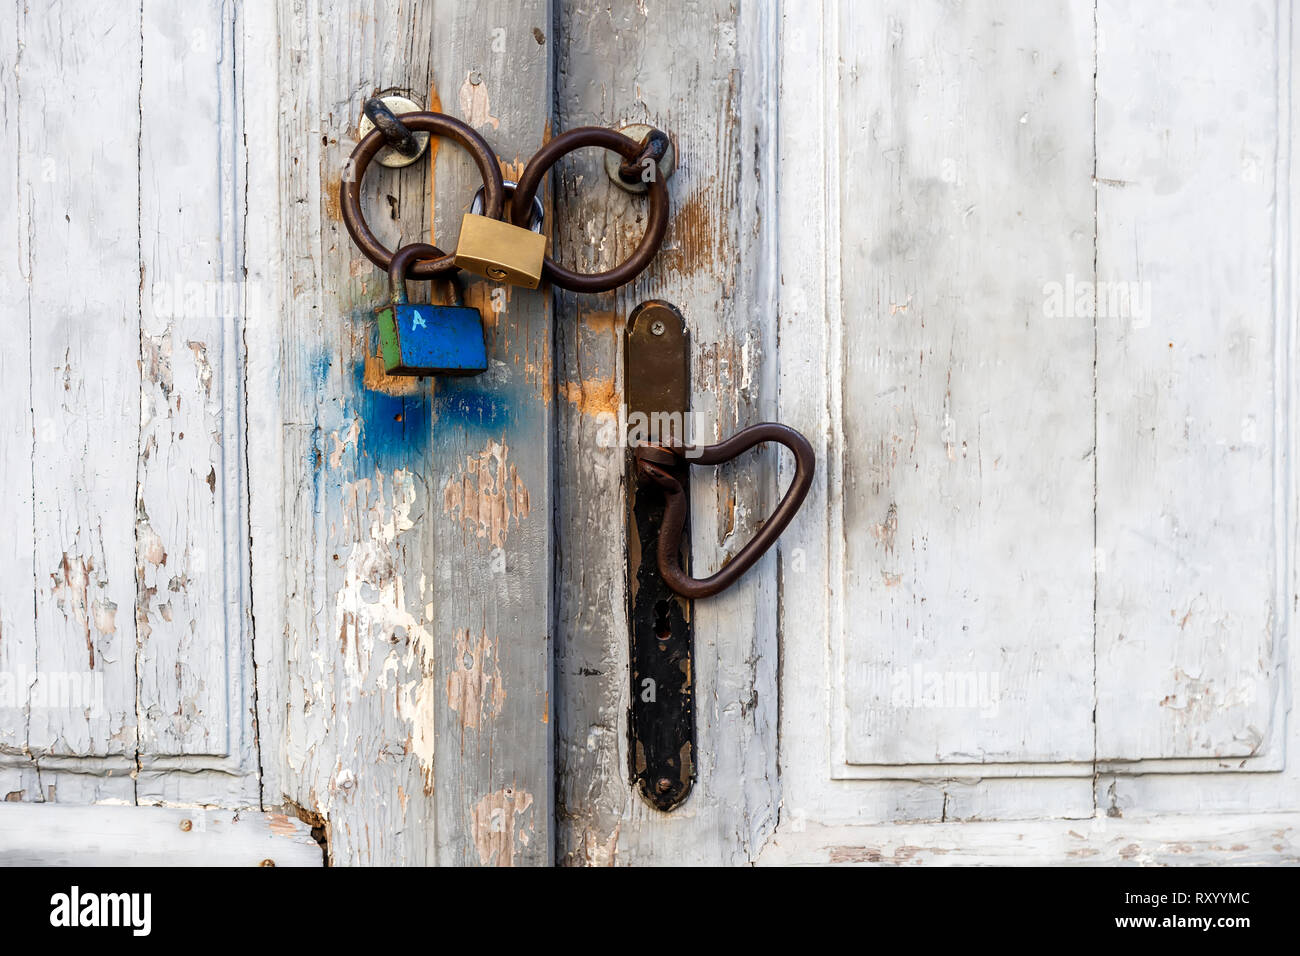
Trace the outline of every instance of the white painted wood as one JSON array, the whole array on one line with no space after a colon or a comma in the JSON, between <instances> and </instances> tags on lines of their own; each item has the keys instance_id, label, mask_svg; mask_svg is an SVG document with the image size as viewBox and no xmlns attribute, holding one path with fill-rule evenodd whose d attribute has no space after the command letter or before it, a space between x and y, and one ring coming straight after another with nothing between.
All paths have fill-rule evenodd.
<instances>
[{"instance_id":1,"label":"white painted wood","mask_svg":"<svg viewBox=\"0 0 1300 956\"><path fill-rule=\"evenodd\" d=\"M30 677L35 671L35 611L32 596L35 575L33 547L34 533L32 450L35 438L31 401L30 299L26 279L28 264L24 224L30 217L17 201L0 204L0 300L9 334L0 337L0 381L4 399L0 404L0 523L8 532L0 537L0 760L26 761L27 723L25 708ZM0 116L4 117L5 138L0 153L0 180L17 185L20 174L17 119L20 107L18 75L20 6L6 9L0 39ZM24 792L23 772L5 766L0 772L0 795Z\"/></svg>"},{"instance_id":2,"label":"white painted wood","mask_svg":"<svg viewBox=\"0 0 1300 956\"><path fill-rule=\"evenodd\" d=\"M0 867L17 866L237 866L320 867L323 855L307 824L285 814L242 811L111 806L37 806L16 803L0 805Z\"/></svg>"},{"instance_id":3,"label":"white painted wood","mask_svg":"<svg viewBox=\"0 0 1300 956\"><path fill-rule=\"evenodd\" d=\"M308 820L327 833L331 863L1296 863L1297 722L1285 690L1300 678L1287 642L1296 587L1294 350L1296 37L1290 5L914 2L650 6L580 0L409 5L392 0L204 1L185 16L153 1L92 12L71 2L9 8L0 35L0 178L14 194L0 209L0 295L10 333L0 347L0 862L322 863ZM649 121L673 132L679 151L669 240L651 271L616 295L550 297L511 289L499 314L483 282L468 293L487 313L494 370L480 381L412 387L375 374L372 310L384 280L346 238L335 197L364 97L387 85L471 121L496 145L509 176L555 129ZM600 414L618 410L623 318L652 295L678 304L694 334L695 406L718 438L757 420L780 419L808 433L820 457L813 493L778 548L732 592L696 605L699 781L689 803L668 816L648 809L627 786L622 451L599 445ZM640 233L640 202L611 186L594 151L558 166L551 228L557 257L595 270L623 257ZM366 211L388 242L429 238L449 247L474 174L449 144L414 171L372 173ZM693 539L696 570L711 571L749 537L791 475L772 452L696 478ZM1093 281L1139 284L1125 314L1094 319L1066 292ZM220 805L206 812L134 805Z\"/></svg>"},{"instance_id":4,"label":"white painted wood","mask_svg":"<svg viewBox=\"0 0 1300 956\"><path fill-rule=\"evenodd\" d=\"M21 53L17 63L18 109L5 117L21 166L16 188L23 270L28 293L30 394L6 394L5 401L29 403L35 432L31 450L34 537L23 542L34 558L15 567L34 592L35 630L24 757L70 757L74 773L82 757L103 758L115 798L134 800L134 783L127 774L136 755L135 496L139 443L140 279L138 193L140 11L133 7L100 24L67 4L23 9L16 33ZM22 787L25 800L59 800L63 773L53 767L41 774L40 789Z\"/></svg>"},{"instance_id":5,"label":"white painted wood","mask_svg":"<svg viewBox=\"0 0 1300 956\"><path fill-rule=\"evenodd\" d=\"M687 802L668 815L652 809L628 786L626 711L629 707L624 451L601 443L623 395L622 345L626 316L648 298L664 298L683 311L692 340L692 403L706 443L773 416L775 249L770 221L775 205L775 19L768 5L709 2L680 6L576 1L559 4L556 129L650 123L674 136L679 166L668 184L673 214L663 249L645 273L626 288L602 296L558 294L557 615L556 687L558 802L557 859L570 865L737 863L751 858L777 820L775 562L769 556L729 592L694 604L698 780ZM595 272L626 258L642 234L643 203L608 182L600 152L588 149L561 163L556 180L556 244L562 262ZM711 574L746 542L776 501L771 450L720 469L697 469L693 479L692 545L695 574Z\"/></svg>"},{"instance_id":6,"label":"white painted wood","mask_svg":"<svg viewBox=\"0 0 1300 956\"><path fill-rule=\"evenodd\" d=\"M141 739L138 802L258 804L247 570L248 566L242 431L244 427L241 360L244 276L240 226L243 220L245 156L234 70L234 5L217 0L191 5L183 21L167 3L146 3L144 10L140 124L140 252L142 271L141 332L140 460L137 468L136 563L137 688Z\"/></svg>"},{"instance_id":7,"label":"white painted wood","mask_svg":"<svg viewBox=\"0 0 1300 956\"><path fill-rule=\"evenodd\" d=\"M7 695L0 751L0 787L10 801L156 803L255 806L259 803L246 576L239 301L243 153L233 43L234 4L215 1L192 7L184 24L164 5L126 6L103 18L74 3L16 9L13 32L6 31L5 161L16 199L4 242L6 302L14 304L3 378L6 553L3 566L6 611L0 612L0 680Z\"/></svg>"},{"instance_id":8,"label":"white painted wood","mask_svg":"<svg viewBox=\"0 0 1300 956\"><path fill-rule=\"evenodd\" d=\"M1003 12L906 3L885 6L837 5L841 58L831 134L838 163L838 229L826 238L839 271L829 320L839 337L828 380L839 393L828 469L837 472L843 549L831 624L836 752L850 765L1068 763L1092 756L1091 485L1091 324L1044 319L1041 287L1048 278L1084 272L1091 267L1091 23L1082 4L1009 5ZM787 179L800 164L796 153L784 167Z\"/></svg>"},{"instance_id":9,"label":"white painted wood","mask_svg":"<svg viewBox=\"0 0 1300 956\"><path fill-rule=\"evenodd\" d=\"M257 681L255 720L260 752L260 784L263 797L287 793L285 778L289 771L287 746L288 671L285 615L290 575L285 529L290 495L274 483L281 480L287 432L277 394L283 361L284 338L281 326L294 293L288 279L291 258L282 245L283 233L279 216L254 215L244 222L246 285L244 326L246 417L250 567L249 611L255 623L254 664ZM284 153L283 108L278 96L243 97L245 132L249 149L261 159L247 165L246 191L250 209L265 210L277 205ZM280 44L265 43L265 36L280 36L279 4L255 4L245 7L236 39L238 61L244 65L241 88L279 88Z\"/></svg>"},{"instance_id":10,"label":"white painted wood","mask_svg":"<svg viewBox=\"0 0 1300 956\"><path fill-rule=\"evenodd\" d=\"M1274 213L1278 137L1277 9L1269 5L1141 8L1105 0L1098 5L1097 140L1097 274L1099 290L1138 293L1128 307L1098 314L1097 661L1097 756L1109 759L1270 756L1269 767L1283 765L1273 725L1281 703L1277 676L1287 620L1285 495L1287 331L1275 310L1276 248Z\"/></svg>"},{"instance_id":11,"label":"white painted wood","mask_svg":"<svg viewBox=\"0 0 1300 956\"><path fill-rule=\"evenodd\" d=\"M1149 819L1117 820L1105 817L1076 821L984 822L827 827L813 824L793 832L783 826L759 857L759 865L998 866L1151 866L1300 865L1300 812L1278 813L1167 816Z\"/></svg>"},{"instance_id":12,"label":"white painted wood","mask_svg":"<svg viewBox=\"0 0 1300 956\"><path fill-rule=\"evenodd\" d=\"M806 506L819 520L794 523L782 541L782 824L767 861L824 860L818 827L852 826L842 845L903 847L951 839L954 860L1006 859L1028 830L1019 825L890 826L892 821L1030 820L1048 843L1038 860L1073 862L1052 818L1125 827L1136 816L1209 862L1220 822L1242 831L1251 861L1267 859L1273 814L1294 809L1296 770L1282 770L1299 731L1280 688L1297 666L1281 639L1289 630L1295 547L1291 352L1294 336L1293 39L1289 7L1259 17L1246 8L1144 9L1077 3L983 7L848 5L829 0L813 12L787 4L782 21L780 419L809 432L824 462ZM960 662L923 671L978 672L981 649L1005 654L999 714L989 722L957 707L900 716L851 666L865 660L883 674L926 653ZM1140 346L1136 337L1154 331L1099 322L1094 343L1091 316L1045 314L1052 286L1094 281L1093 245L1102 279L1152 279L1187 341L1184 356ZM1008 496L1017 456L982 455L983 473L963 471L960 397L975 400L979 449L1016 447L1032 481ZM1169 625L1166 596L1186 591L1218 609L1200 632ZM1175 668L1214 689L1180 697L1167 682ZM931 583L906 603L899 597L919 564ZM898 488L910 490L923 527L908 528ZM1180 533L1154 531L1162 507L1180 512ZM938 339L942 383L932 385L933 356L915 347ZM854 520L882 492L892 493L873 521ZM1096 212L1081 204L1096 157ZM1228 439L1254 415L1253 445ZM857 740L844 722L856 709L867 719ZM927 269L933 273L900 296L892 288ZM869 363L902 335L901 357ZM902 431L910 437L888 456L877 449ZM1096 634L1097 725L1093 726L1093 630ZM1101 445L1095 482L1090 457L1094 428ZM1004 128L1011 143L1033 144L1026 155L997 142ZM1230 821L1163 814L1239 813ZM1006 557L1032 555L1010 579ZM1221 695L1217 687L1250 685L1256 693ZM896 460L887 476L860 466ZM1215 48L1187 55L1188 37ZM1091 522L1098 520L1094 583ZM939 198L958 192L954 216ZM1189 408L1203 431L1183 429ZM1005 604L984 616L992 592ZM1103 861L1118 851L1092 843ZM1138 862L1174 859L1144 851Z\"/></svg>"}]
</instances>

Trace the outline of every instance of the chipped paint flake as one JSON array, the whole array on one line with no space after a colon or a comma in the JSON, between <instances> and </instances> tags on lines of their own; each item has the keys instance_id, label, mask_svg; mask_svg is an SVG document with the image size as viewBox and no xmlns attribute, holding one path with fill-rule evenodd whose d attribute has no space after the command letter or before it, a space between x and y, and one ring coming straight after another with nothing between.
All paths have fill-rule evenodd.
<instances>
[{"instance_id":1,"label":"chipped paint flake","mask_svg":"<svg viewBox=\"0 0 1300 956\"><path fill-rule=\"evenodd\" d=\"M349 447L355 447L360 434L361 423L359 419L354 418L344 432L335 431L329 434L333 447L329 455L329 468L338 469L342 462L343 455Z\"/></svg>"},{"instance_id":2,"label":"chipped paint flake","mask_svg":"<svg viewBox=\"0 0 1300 956\"><path fill-rule=\"evenodd\" d=\"M467 72L458 94L458 99L462 115L469 124L476 128L486 125L491 125L493 129L499 128L500 122L498 117L491 114L490 96L485 82L480 75L480 82L476 83L472 82L473 73Z\"/></svg>"},{"instance_id":3,"label":"chipped paint flake","mask_svg":"<svg viewBox=\"0 0 1300 956\"><path fill-rule=\"evenodd\" d=\"M343 523L342 534L352 541L344 561L344 579L336 595L334 626L345 680L339 693L350 695L391 688L390 673L412 674L414 679L401 681L395 692L397 715L408 724L408 750L417 756L428 792L433 785L437 683L434 673L433 639L424 617L425 595L413 595L410 604L398 565L395 546L400 536L416 526L411 512L417 500L416 476L403 468L387 475L376 469L374 476L344 483L341 490ZM355 442L357 436L350 431L346 442Z\"/></svg>"},{"instance_id":4,"label":"chipped paint flake","mask_svg":"<svg viewBox=\"0 0 1300 956\"><path fill-rule=\"evenodd\" d=\"M443 513L461 521L463 527L481 542L491 547L504 547L512 519L516 525L529 515L529 493L515 466L508 461L509 447L506 443L489 440L482 453L468 456L459 473L448 481L444 489Z\"/></svg>"},{"instance_id":5,"label":"chipped paint flake","mask_svg":"<svg viewBox=\"0 0 1300 956\"><path fill-rule=\"evenodd\" d=\"M562 397L576 407L580 414L585 415L607 414L617 415L619 406L619 395L614 378L610 377L595 377L584 380L560 383L559 390Z\"/></svg>"},{"instance_id":6,"label":"chipped paint flake","mask_svg":"<svg viewBox=\"0 0 1300 956\"><path fill-rule=\"evenodd\" d=\"M486 719L500 714L507 698L498 664L496 643L484 631L476 638L471 637L470 629L466 628L455 632L455 651L451 661L447 681L448 704L459 716L462 730L477 727Z\"/></svg>"},{"instance_id":7,"label":"chipped paint flake","mask_svg":"<svg viewBox=\"0 0 1300 956\"><path fill-rule=\"evenodd\" d=\"M533 804L533 796L528 792L508 787L482 797L472 811L471 828L481 865L513 866L515 854L519 846L528 846L533 830L532 818L522 821L517 819L527 812Z\"/></svg>"}]
</instances>

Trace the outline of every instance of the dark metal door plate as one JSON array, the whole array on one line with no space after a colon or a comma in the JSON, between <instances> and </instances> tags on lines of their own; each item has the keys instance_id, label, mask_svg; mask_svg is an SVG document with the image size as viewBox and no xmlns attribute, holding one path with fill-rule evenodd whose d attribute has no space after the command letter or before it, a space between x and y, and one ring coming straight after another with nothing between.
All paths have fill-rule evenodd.
<instances>
[{"instance_id":1,"label":"dark metal door plate","mask_svg":"<svg viewBox=\"0 0 1300 956\"><path fill-rule=\"evenodd\" d=\"M629 452L626 467L628 514L628 610L630 633L631 704L629 713L630 777L647 802L661 811L670 811L685 801L695 780L695 739L692 601L671 591L661 575L656 552L665 509L664 493L654 482L641 477L630 449L636 440L672 447L683 446L690 397L689 339L681 313L667 302L653 300L640 304L630 315L624 344ZM679 543L682 565L689 572L689 529L685 527ZM688 465L673 464L683 485L689 497Z\"/></svg>"}]
</instances>

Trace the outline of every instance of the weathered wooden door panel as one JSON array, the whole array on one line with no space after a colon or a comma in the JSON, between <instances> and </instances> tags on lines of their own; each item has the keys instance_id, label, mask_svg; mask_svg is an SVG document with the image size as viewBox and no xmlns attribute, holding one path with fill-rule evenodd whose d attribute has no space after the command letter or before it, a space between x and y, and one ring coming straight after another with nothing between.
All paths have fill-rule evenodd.
<instances>
[{"instance_id":1,"label":"weathered wooden door panel","mask_svg":"<svg viewBox=\"0 0 1300 956\"><path fill-rule=\"evenodd\" d=\"M1098 759L1245 758L1281 768L1279 653L1287 614L1286 454L1290 412L1285 399L1290 373L1287 303L1277 298L1281 250L1275 216L1288 205L1285 184L1286 129L1279 114L1279 37L1287 25L1286 7L1217 5L1212 11L1174 8L1153 14L1108 1L1098 5L1097 130L1097 280L1118 306L1126 289L1139 300L1124 313L1098 315L1097 639Z\"/></svg>"},{"instance_id":2,"label":"weathered wooden door panel","mask_svg":"<svg viewBox=\"0 0 1300 956\"><path fill-rule=\"evenodd\" d=\"M1233 812L1243 848L1264 853L1296 783L1284 755L1297 730L1281 706L1292 570L1292 348L1294 48L1290 6L1057 4L849 4L827 0L811 18L787 5L782 24L781 245L826 253L781 260L781 419L818 436L825 467L806 508L827 518L793 525L782 549L782 824L771 859L858 859L854 847L933 842L935 853L961 852L952 835L913 826L890 837L880 822L1094 817L1083 856L1108 856L1121 836L1140 847L1186 825L1115 832L1120 818L1178 812ZM1013 845L1031 832L1006 822L973 836L973 846Z\"/></svg>"},{"instance_id":3,"label":"weathered wooden door panel","mask_svg":"<svg viewBox=\"0 0 1300 956\"><path fill-rule=\"evenodd\" d=\"M0 741L0 786L11 801L285 807L323 828L333 862L545 863L551 856L550 661L550 305L546 296L471 286L468 297L488 316L493 370L457 387L397 381L377 374L372 309L386 294L385 277L355 252L339 221L337 192L364 98L384 86L404 87L483 128L512 172L546 137L550 112L547 4L244 4L215 2L188 8L184 22L162 3L104 8L72 3L15 11L3 47L4 165L19 201L5 207L4 290L20 335L6 337L1 355L6 527L0 642L6 694ZM370 220L389 243L436 236L450 248L475 184L466 158L449 146L415 171L377 173L367 185ZM146 840L161 818L143 812L114 822ZM307 822L268 815L271 831L310 839ZM64 815L56 835L101 817Z\"/></svg>"},{"instance_id":4,"label":"weathered wooden door panel","mask_svg":"<svg viewBox=\"0 0 1300 956\"><path fill-rule=\"evenodd\" d=\"M1074 762L1091 757L1092 609L1092 331L1089 323L1041 320L1042 277L1090 272L1092 262L1091 21L1062 3L1038 3L995 19L978 6L844 4L838 12L843 58L837 85L837 223L827 240L843 290L830 322L839 324L835 458L844 545L842 588L834 588L837 724L835 751L847 766Z\"/></svg>"},{"instance_id":5,"label":"weathered wooden door panel","mask_svg":"<svg viewBox=\"0 0 1300 956\"><path fill-rule=\"evenodd\" d=\"M0 180L15 186L0 214L0 295L11 330L0 351L0 794L24 807L0 818L0 861L62 859L83 846L117 860L140 845L240 862L258 853L318 863L317 824L333 864L548 864L1024 859L1130 860L1299 858L1286 678L1300 677L1286 641L1294 603L1294 352L1296 43L1291 5L905 2L653 6L571 0L206 2L186 7L63 2L9 12L0 35ZM387 279L348 239L337 200L365 98L389 88L464 119L490 139L509 180L554 130L647 121L672 133L678 153L668 239L649 271L618 292L588 296L467 284L486 321L491 369L474 380L415 382L382 375L372 313ZM628 785L624 454L617 435L625 316L648 297L674 302L690 326L696 437L709 442L759 420L784 420L813 438L820 460L813 492L778 548L728 593L694 604L698 779L690 800L669 815L649 809ZM623 260L643 233L644 201L613 186L595 149L563 159L544 198L555 258L589 271ZM478 176L455 144L437 143L430 163L367 174L363 209L381 240L453 246ZM750 537L789 480L792 463L770 450L693 476L694 570L712 573Z\"/></svg>"},{"instance_id":6,"label":"weathered wooden door panel","mask_svg":"<svg viewBox=\"0 0 1300 956\"><path fill-rule=\"evenodd\" d=\"M14 800L75 803L99 800L257 805L258 784L253 720L240 398L238 222L243 158L237 109L233 7L219 3L195 5L182 26L164 3L104 10L72 3L17 10L5 36L6 160L16 191L3 255L10 327L4 362L6 557L1 645L7 689L3 738L4 791Z\"/></svg>"}]
</instances>

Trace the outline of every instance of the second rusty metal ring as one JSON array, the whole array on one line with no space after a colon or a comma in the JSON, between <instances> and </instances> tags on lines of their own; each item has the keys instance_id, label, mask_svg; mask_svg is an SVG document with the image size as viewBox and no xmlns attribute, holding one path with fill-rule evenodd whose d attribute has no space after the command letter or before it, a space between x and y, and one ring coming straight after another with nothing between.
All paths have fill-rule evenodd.
<instances>
[{"instance_id":1,"label":"second rusty metal ring","mask_svg":"<svg viewBox=\"0 0 1300 956\"><path fill-rule=\"evenodd\" d=\"M631 256L617 267L601 273L583 274L563 267L549 257L545 257L543 276L557 286L576 292L604 292L628 283L648 266L662 243L668 224L668 196L663 176L656 176L649 184L649 205L647 226L641 241ZM515 224L526 227L534 198L545 174L560 157L576 149L595 146L614 151L628 160L635 160L641 153L643 145L607 127L577 127L560 135L544 146L530 159L519 180L512 203L512 218Z\"/></svg>"},{"instance_id":2,"label":"second rusty metal ring","mask_svg":"<svg viewBox=\"0 0 1300 956\"><path fill-rule=\"evenodd\" d=\"M505 195L501 171L495 154L486 141L471 126L444 114L431 112L403 113L399 121L410 130L453 139L468 151L479 170L485 189L485 215L495 219L501 218ZM340 187L340 202L343 221L351 237L366 257L384 270L388 270L394 254L378 240L365 221L361 206L360 189L366 170L377 153L387 145L384 132L377 127L364 137L351 154L348 170ZM427 279L455 269L452 255L444 255L439 258L416 263L409 272L412 278Z\"/></svg>"}]
</instances>

